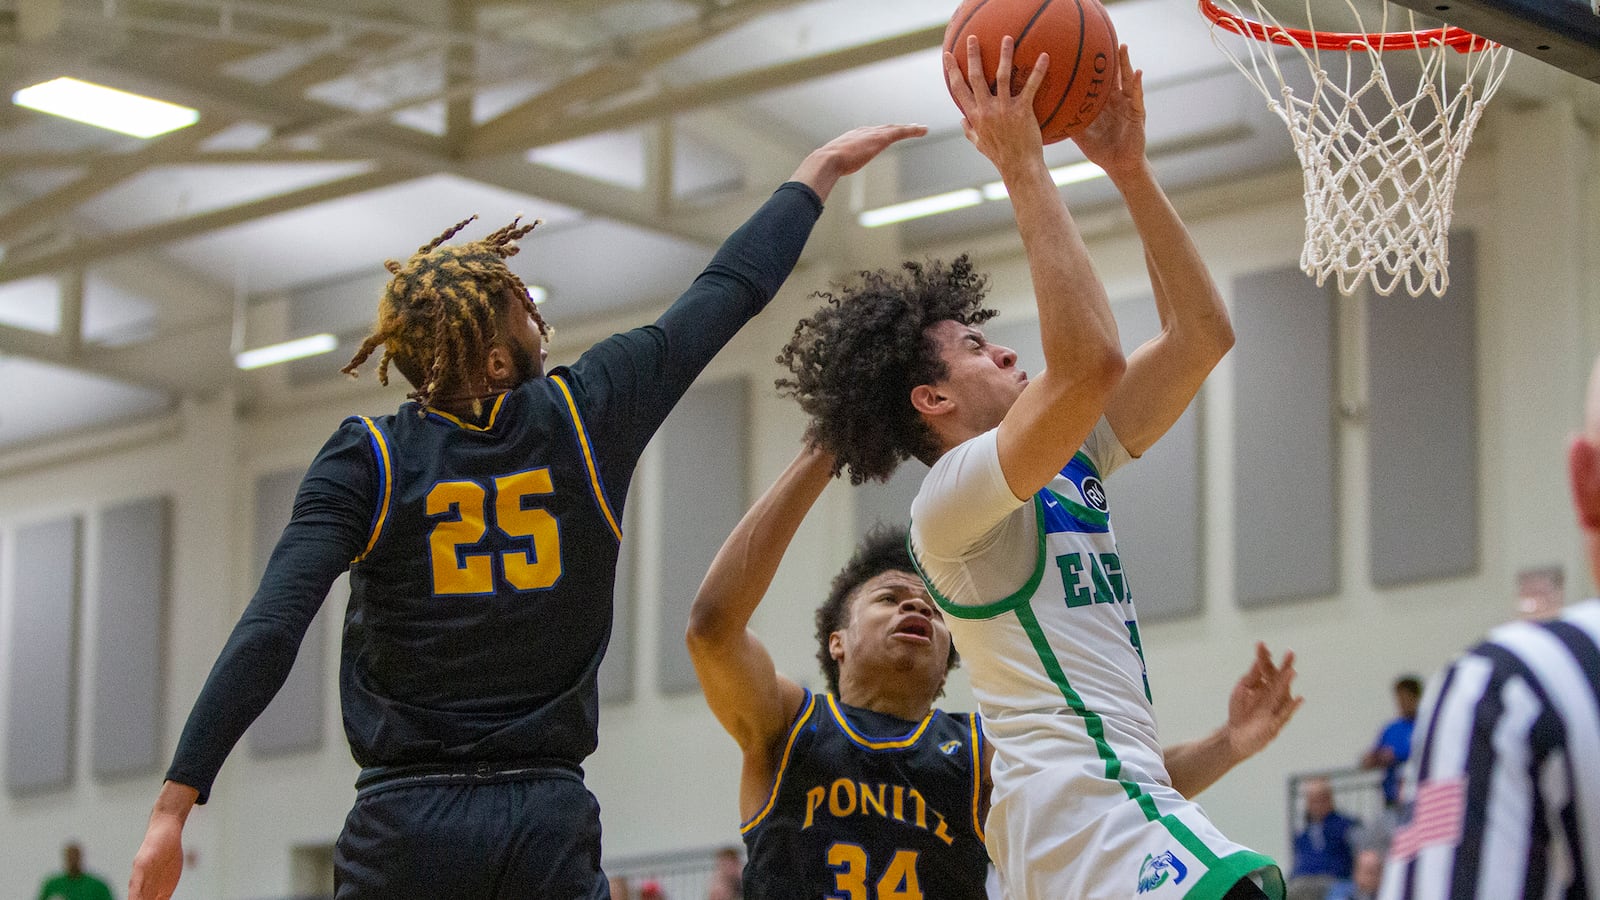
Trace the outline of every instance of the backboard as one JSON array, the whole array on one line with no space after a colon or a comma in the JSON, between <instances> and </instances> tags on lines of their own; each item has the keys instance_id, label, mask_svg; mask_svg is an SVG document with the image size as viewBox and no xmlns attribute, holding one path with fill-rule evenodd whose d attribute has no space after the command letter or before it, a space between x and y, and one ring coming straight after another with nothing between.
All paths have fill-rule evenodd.
<instances>
[{"instance_id":1,"label":"backboard","mask_svg":"<svg viewBox=\"0 0 1600 900\"><path fill-rule=\"evenodd\" d=\"M1600 17L1592 0L1390 0L1398 5L1445 21L1596 83L1600 83Z\"/></svg>"}]
</instances>

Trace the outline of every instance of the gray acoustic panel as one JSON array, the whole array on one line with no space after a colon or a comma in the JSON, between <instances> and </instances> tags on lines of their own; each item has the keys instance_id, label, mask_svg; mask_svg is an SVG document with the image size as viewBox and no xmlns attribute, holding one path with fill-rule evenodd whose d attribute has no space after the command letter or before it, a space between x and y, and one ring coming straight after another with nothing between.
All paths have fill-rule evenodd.
<instances>
[{"instance_id":1,"label":"gray acoustic panel","mask_svg":"<svg viewBox=\"0 0 1600 900\"><path fill-rule=\"evenodd\" d=\"M247 732L246 741L251 752L259 756L270 756L320 749L324 735L323 714L325 686L326 600L302 640L293 666L282 687ZM252 594L262 574L283 529L291 518L295 496L304 473L303 468L265 474L256 479L252 544Z\"/></svg>"},{"instance_id":2,"label":"gray acoustic panel","mask_svg":"<svg viewBox=\"0 0 1600 900\"><path fill-rule=\"evenodd\" d=\"M855 534L858 540L877 526L908 528L911 505L929 468L917 459L909 459L902 463L887 482L868 482L853 488Z\"/></svg>"},{"instance_id":3,"label":"gray acoustic panel","mask_svg":"<svg viewBox=\"0 0 1600 900\"><path fill-rule=\"evenodd\" d=\"M1114 475L1107 483L1113 524L1141 619L1149 621L1191 614L1200 610L1203 585L1200 507L1201 503L1199 417L1193 405L1145 455ZM1033 374L1043 368L1043 352L1036 319L994 320L985 331L989 340L1017 351L1021 368ZM1159 332L1159 318L1152 298L1140 297L1113 305L1126 354Z\"/></svg>"},{"instance_id":4,"label":"gray acoustic panel","mask_svg":"<svg viewBox=\"0 0 1600 900\"><path fill-rule=\"evenodd\" d=\"M169 560L169 501L162 496L137 500L104 510L99 516L98 588L94 600L96 617L91 734L93 773L103 779L153 772L160 762L163 682L162 672Z\"/></svg>"},{"instance_id":5,"label":"gray acoustic panel","mask_svg":"<svg viewBox=\"0 0 1600 900\"><path fill-rule=\"evenodd\" d=\"M740 378L692 387L662 426L663 477L662 572L657 635L659 687L665 693L698 689L698 682L684 641L690 607L711 561L746 509L748 393L747 379Z\"/></svg>"},{"instance_id":6,"label":"gray acoustic panel","mask_svg":"<svg viewBox=\"0 0 1600 900\"><path fill-rule=\"evenodd\" d=\"M1373 582L1380 587L1475 572L1479 551L1475 316L1476 302L1475 244L1470 233L1451 234L1450 285L1446 297L1372 296L1368 302L1369 410L1370 565Z\"/></svg>"},{"instance_id":7,"label":"gray acoustic panel","mask_svg":"<svg viewBox=\"0 0 1600 900\"><path fill-rule=\"evenodd\" d=\"M1141 621L1161 620L1199 613L1203 603L1200 414L1198 397L1151 448L1113 475L1106 484L1112 523L1131 595ZM1114 305L1124 352L1131 357L1136 348L1160 332L1160 319L1152 297L1144 296Z\"/></svg>"},{"instance_id":8,"label":"gray acoustic panel","mask_svg":"<svg viewBox=\"0 0 1600 900\"><path fill-rule=\"evenodd\" d=\"M622 526L624 536L620 547L614 592L612 631L608 647L597 674L598 698L603 703L624 702L633 699L636 651L634 638L637 604L637 529L639 517L631 495L625 503Z\"/></svg>"},{"instance_id":9,"label":"gray acoustic panel","mask_svg":"<svg viewBox=\"0 0 1600 900\"><path fill-rule=\"evenodd\" d=\"M77 659L76 630L79 585L80 529L77 517L67 517L19 527L16 531L11 636L8 652L9 716L6 726L6 784L12 794L36 793L68 787L74 779L74 733Z\"/></svg>"},{"instance_id":10,"label":"gray acoustic panel","mask_svg":"<svg viewBox=\"0 0 1600 900\"><path fill-rule=\"evenodd\" d=\"M1295 266L1240 277L1235 282L1233 316L1238 341L1232 355L1235 392L1234 428L1235 568L1239 604L1247 608L1336 593L1338 532L1334 289L1319 287Z\"/></svg>"}]
</instances>

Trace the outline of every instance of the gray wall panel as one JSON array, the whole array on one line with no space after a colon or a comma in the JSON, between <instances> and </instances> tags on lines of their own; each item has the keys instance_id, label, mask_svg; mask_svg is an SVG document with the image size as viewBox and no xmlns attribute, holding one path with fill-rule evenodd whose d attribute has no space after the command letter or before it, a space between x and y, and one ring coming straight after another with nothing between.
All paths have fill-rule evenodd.
<instances>
[{"instance_id":1,"label":"gray wall panel","mask_svg":"<svg viewBox=\"0 0 1600 900\"><path fill-rule=\"evenodd\" d=\"M1384 586L1473 573L1478 561L1477 415L1475 331L1476 295L1475 246L1470 233L1451 234L1450 286L1446 297L1371 296L1368 307L1369 382L1371 573L1374 584Z\"/></svg>"},{"instance_id":2,"label":"gray wall panel","mask_svg":"<svg viewBox=\"0 0 1600 900\"><path fill-rule=\"evenodd\" d=\"M76 627L79 585L80 529L76 516L22 526L16 530L11 644L8 650L10 695L6 739L6 784L12 794L22 794L64 788L73 782L76 669Z\"/></svg>"},{"instance_id":3,"label":"gray wall panel","mask_svg":"<svg viewBox=\"0 0 1600 900\"><path fill-rule=\"evenodd\" d=\"M1338 517L1336 499L1337 449L1335 423L1334 291L1331 285L1321 288L1294 266L1245 276L1235 280L1234 416L1235 568L1239 603L1245 608L1336 593Z\"/></svg>"},{"instance_id":4,"label":"gray wall panel","mask_svg":"<svg viewBox=\"0 0 1600 900\"><path fill-rule=\"evenodd\" d=\"M879 525L903 528L908 526L911 505L929 469L919 461L910 459L903 462L887 482L870 482L851 488L854 499L854 526L857 539L864 537L873 527ZM839 479L848 485L848 475Z\"/></svg>"},{"instance_id":5,"label":"gray wall panel","mask_svg":"<svg viewBox=\"0 0 1600 900\"><path fill-rule=\"evenodd\" d=\"M1199 613L1203 594L1199 404L1198 398L1147 453L1113 474L1106 484L1116 539L1139 618L1146 622ZM1124 351L1127 355L1160 332L1160 320L1152 297L1145 296L1114 305Z\"/></svg>"},{"instance_id":6,"label":"gray wall panel","mask_svg":"<svg viewBox=\"0 0 1600 900\"><path fill-rule=\"evenodd\" d=\"M163 496L138 500L102 511L99 517L98 587L95 598L96 630L91 740L93 773L100 777L115 777L152 772L160 763L163 680L163 645L169 560L169 503Z\"/></svg>"},{"instance_id":7,"label":"gray wall panel","mask_svg":"<svg viewBox=\"0 0 1600 900\"><path fill-rule=\"evenodd\" d=\"M326 600L305 635L290 673L276 696L246 733L247 744L254 754L264 756L314 750L320 747L323 739L323 710L325 687L324 649L326 641L328 604ZM292 514L295 494L304 475L304 468L264 474L256 479L252 545L253 549L251 589L253 593L281 533Z\"/></svg>"},{"instance_id":8,"label":"gray wall panel","mask_svg":"<svg viewBox=\"0 0 1600 900\"><path fill-rule=\"evenodd\" d=\"M739 378L696 386L687 393L664 424L660 433L663 453L663 507L668 518L662 525L663 565L657 636L659 688L667 693L698 689L698 682L683 639L693 598L716 552L746 510L747 459L748 381Z\"/></svg>"},{"instance_id":9,"label":"gray wall panel","mask_svg":"<svg viewBox=\"0 0 1600 900\"><path fill-rule=\"evenodd\" d=\"M1203 584L1200 510L1200 459L1199 414L1193 405L1146 455L1114 474L1107 484L1118 545L1123 552L1140 619L1155 620L1191 614L1200 610ZM1018 351L1020 367L1033 374L1043 368L1043 353L1036 320L996 319L985 331L990 340ZM1150 297L1140 297L1114 304L1124 351L1129 353L1159 331L1159 318Z\"/></svg>"}]
</instances>

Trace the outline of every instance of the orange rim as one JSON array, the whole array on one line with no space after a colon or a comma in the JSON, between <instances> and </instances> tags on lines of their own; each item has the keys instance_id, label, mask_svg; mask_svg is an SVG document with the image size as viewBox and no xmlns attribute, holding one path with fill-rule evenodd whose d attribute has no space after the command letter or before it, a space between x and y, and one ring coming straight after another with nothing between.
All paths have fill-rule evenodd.
<instances>
[{"instance_id":1,"label":"orange rim","mask_svg":"<svg viewBox=\"0 0 1600 900\"><path fill-rule=\"evenodd\" d=\"M1267 25L1221 9L1213 0L1198 0L1201 13L1217 27L1260 41L1286 46L1335 51L1349 51L1368 48L1383 51L1424 48L1442 44L1462 53L1481 51L1496 46L1494 42L1455 26L1411 32L1383 33L1363 33L1327 32Z\"/></svg>"}]
</instances>

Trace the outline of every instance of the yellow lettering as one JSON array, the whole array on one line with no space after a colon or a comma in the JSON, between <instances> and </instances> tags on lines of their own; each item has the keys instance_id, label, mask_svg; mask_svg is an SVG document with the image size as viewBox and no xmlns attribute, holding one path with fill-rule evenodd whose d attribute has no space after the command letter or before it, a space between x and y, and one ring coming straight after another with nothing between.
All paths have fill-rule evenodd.
<instances>
[{"instance_id":1,"label":"yellow lettering","mask_svg":"<svg viewBox=\"0 0 1600 900\"><path fill-rule=\"evenodd\" d=\"M819 786L807 791L807 806L802 831L812 826L814 813L824 801L826 793L826 788Z\"/></svg>"},{"instance_id":2,"label":"yellow lettering","mask_svg":"<svg viewBox=\"0 0 1600 900\"><path fill-rule=\"evenodd\" d=\"M892 815L895 820L905 822L903 805L904 795L904 787L900 785L893 785L892 810Z\"/></svg>"},{"instance_id":3,"label":"yellow lettering","mask_svg":"<svg viewBox=\"0 0 1600 900\"><path fill-rule=\"evenodd\" d=\"M884 804L885 784L879 783L876 787L876 794L874 798L873 789L867 784L862 782L859 786L860 796L861 812L864 816L869 814L869 806L876 808L878 815L883 816L887 815Z\"/></svg>"},{"instance_id":4,"label":"yellow lettering","mask_svg":"<svg viewBox=\"0 0 1600 900\"><path fill-rule=\"evenodd\" d=\"M926 830L927 826L926 821L926 817L927 805L925 800L922 796L916 789L912 789L909 793L911 797L916 803L916 827Z\"/></svg>"},{"instance_id":5,"label":"yellow lettering","mask_svg":"<svg viewBox=\"0 0 1600 900\"><path fill-rule=\"evenodd\" d=\"M829 811L836 817L845 817L854 814L856 803L855 783L849 780L840 778L834 782L829 793ZM840 801L841 788L847 802Z\"/></svg>"},{"instance_id":6,"label":"yellow lettering","mask_svg":"<svg viewBox=\"0 0 1600 900\"><path fill-rule=\"evenodd\" d=\"M948 832L946 818L935 809L934 814L938 818L938 823L933 832L934 836L938 838L947 845L953 845L953 837Z\"/></svg>"}]
</instances>

